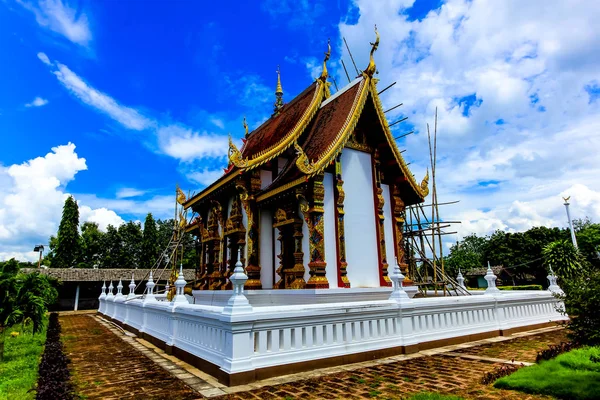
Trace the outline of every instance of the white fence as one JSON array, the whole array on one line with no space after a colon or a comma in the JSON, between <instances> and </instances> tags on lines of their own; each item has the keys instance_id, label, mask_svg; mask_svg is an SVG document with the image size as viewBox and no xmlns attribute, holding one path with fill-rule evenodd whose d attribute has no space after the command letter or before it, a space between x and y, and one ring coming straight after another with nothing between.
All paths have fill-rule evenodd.
<instances>
[{"instance_id":1,"label":"white fence","mask_svg":"<svg viewBox=\"0 0 600 400\"><path fill-rule=\"evenodd\" d=\"M567 319L556 311L557 301L549 291L526 291L459 297L431 298L338 303L255 307L245 307L242 313L233 312L225 306L214 306L136 298L126 300L124 296L106 296L100 299L100 312L170 345L216 365L227 374L231 374L287 364L411 345L489 332L494 332Z\"/></svg>"}]
</instances>

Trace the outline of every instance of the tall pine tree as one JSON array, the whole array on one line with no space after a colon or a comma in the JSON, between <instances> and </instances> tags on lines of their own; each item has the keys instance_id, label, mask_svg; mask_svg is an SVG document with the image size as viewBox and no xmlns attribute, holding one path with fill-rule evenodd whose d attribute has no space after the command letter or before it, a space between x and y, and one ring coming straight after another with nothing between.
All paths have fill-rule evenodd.
<instances>
[{"instance_id":1,"label":"tall pine tree","mask_svg":"<svg viewBox=\"0 0 600 400\"><path fill-rule=\"evenodd\" d=\"M57 234L57 243L54 258L52 262L52 267L58 267L69 268L77 264L81 251L80 237L78 228L79 224L79 211L78 206L73 196L69 196L66 200L63 209L62 217Z\"/></svg>"},{"instance_id":2,"label":"tall pine tree","mask_svg":"<svg viewBox=\"0 0 600 400\"><path fill-rule=\"evenodd\" d=\"M149 268L153 267L159 255L160 249L158 241L158 234L157 225L151 213L148 213L145 220L143 231L142 252L140 258L140 268Z\"/></svg>"}]
</instances>

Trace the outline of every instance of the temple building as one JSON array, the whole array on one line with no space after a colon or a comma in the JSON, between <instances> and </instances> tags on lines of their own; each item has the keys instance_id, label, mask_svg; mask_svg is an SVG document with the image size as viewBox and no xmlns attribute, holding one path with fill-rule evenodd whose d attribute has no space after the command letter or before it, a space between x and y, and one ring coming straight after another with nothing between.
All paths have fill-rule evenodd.
<instances>
[{"instance_id":1,"label":"temple building","mask_svg":"<svg viewBox=\"0 0 600 400\"><path fill-rule=\"evenodd\" d=\"M321 76L291 101L284 103L280 75L278 70L275 105L272 116L251 133L244 119L245 135L242 148L238 149L230 138L229 145L229 164L223 176L197 194L181 202L185 209L193 211L196 216L185 229L198 237L200 252L195 290L232 289L229 280L240 252L248 277L245 289L305 289L379 287L392 285L388 276L388 264L397 260L406 278L404 285L411 284L404 255L406 250L403 238L405 206L423 202L428 193L428 174L419 184L408 168L389 128L378 93L374 55L379 43L379 34L370 52L370 61L366 69L345 87L331 95L327 67L331 48L325 54Z\"/></svg>"}]
</instances>

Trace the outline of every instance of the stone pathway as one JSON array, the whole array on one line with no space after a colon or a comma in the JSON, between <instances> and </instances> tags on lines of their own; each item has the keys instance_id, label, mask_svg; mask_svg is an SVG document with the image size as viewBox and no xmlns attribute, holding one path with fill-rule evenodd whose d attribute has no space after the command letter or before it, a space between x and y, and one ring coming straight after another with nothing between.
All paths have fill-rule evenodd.
<instances>
[{"instance_id":1,"label":"stone pathway","mask_svg":"<svg viewBox=\"0 0 600 400\"><path fill-rule=\"evenodd\" d=\"M565 340L564 330L558 328L547 328L479 341L433 349L409 355L402 355L376 360L272 378L242 386L226 387L207 374L159 349L151 344L94 315L74 315L61 316L63 336L73 362L72 366L79 392L90 399L128 398L185 399L212 397L224 400L259 399L401 399L408 395L425 391L459 395L467 399L487 399L518 400L549 399L547 397L497 389L479 382L484 374L504 364L531 365L538 351Z\"/></svg>"}]
</instances>

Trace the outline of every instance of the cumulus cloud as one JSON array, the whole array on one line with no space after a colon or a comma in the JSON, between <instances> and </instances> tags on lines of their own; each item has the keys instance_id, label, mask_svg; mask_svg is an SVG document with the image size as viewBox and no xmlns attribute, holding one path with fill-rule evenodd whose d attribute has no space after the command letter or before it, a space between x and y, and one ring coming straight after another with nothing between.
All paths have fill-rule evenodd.
<instances>
[{"instance_id":1,"label":"cumulus cloud","mask_svg":"<svg viewBox=\"0 0 600 400\"><path fill-rule=\"evenodd\" d=\"M72 42L82 46L87 46L92 39L92 34L89 25L87 14L80 9L73 8L68 3L61 0L39 0L37 3L24 0L16 0L19 4L28 10L34 13L36 21L39 25L63 36Z\"/></svg>"},{"instance_id":2,"label":"cumulus cloud","mask_svg":"<svg viewBox=\"0 0 600 400\"><path fill-rule=\"evenodd\" d=\"M30 259L30 252L35 244L47 244L49 236L55 234L61 217L64 202L69 195L66 191L67 184L72 181L77 173L87 169L86 160L77 155L74 143L54 147L50 153L22 163L0 168L0 246L1 250L0 259L16 256L21 259ZM80 203L80 222L93 221L104 227L110 223L117 225L124 221L113 211L101 207L94 209L84 203Z\"/></svg>"},{"instance_id":3,"label":"cumulus cloud","mask_svg":"<svg viewBox=\"0 0 600 400\"><path fill-rule=\"evenodd\" d=\"M36 97L32 102L25 104L25 107L40 107L45 105L48 104L48 100L40 97Z\"/></svg>"},{"instance_id":4,"label":"cumulus cloud","mask_svg":"<svg viewBox=\"0 0 600 400\"><path fill-rule=\"evenodd\" d=\"M391 121L407 115L417 133L398 143L419 177L429 162L425 127L438 109L438 145L437 186L440 200L461 199L460 204L441 209L444 217L464 221L458 229L461 235L472 233L487 234L497 229L524 230L536 225L567 225L560 194L572 194L572 214L576 217L588 216L600 222L599 210L589 205L600 193L600 162L592 149L600 148L600 102L594 100L590 87L600 80L600 53L590 50L600 47L600 4L592 1L578 1L574 3L531 1L525 3L514 0L493 3L477 0L448 0L419 20L409 18L413 0L397 0L383 3L359 0L355 2L359 19L349 17L339 25L340 34L348 40L357 64L368 64L368 38L374 38L373 25L377 24L382 39L375 56L382 87L395 81L399 83L381 95L386 109L400 103L405 104L388 114ZM393 127L399 135L414 128L399 124ZM340 82L345 78L343 70L336 71ZM337 46L344 51L343 58L349 61L342 42Z\"/></svg>"},{"instance_id":5,"label":"cumulus cloud","mask_svg":"<svg viewBox=\"0 0 600 400\"><path fill-rule=\"evenodd\" d=\"M213 158L226 157L228 149L228 141L225 136L206 133L200 133L186 127L178 125L171 125L162 127L157 130L159 145L163 152L168 155L183 161L189 161L194 159L211 157Z\"/></svg>"}]
</instances>

